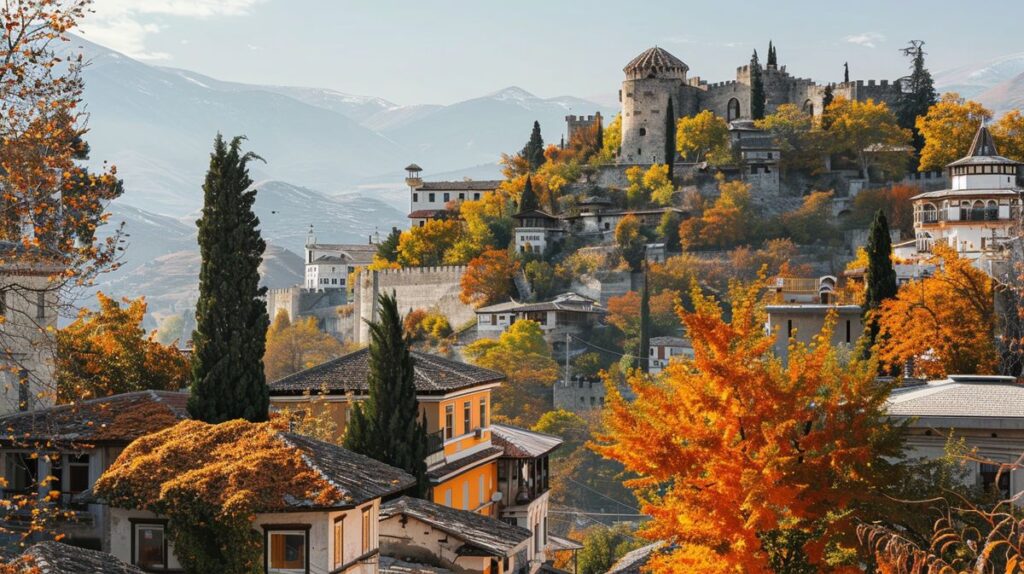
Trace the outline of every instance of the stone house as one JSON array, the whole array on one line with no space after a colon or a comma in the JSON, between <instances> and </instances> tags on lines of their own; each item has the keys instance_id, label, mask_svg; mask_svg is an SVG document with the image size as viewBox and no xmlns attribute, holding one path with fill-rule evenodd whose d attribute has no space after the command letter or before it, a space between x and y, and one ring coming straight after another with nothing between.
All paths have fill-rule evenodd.
<instances>
[{"instance_id":1,"label":"stone house","mask_svg":"<svg viewBox=\"0 0 1024 574\"><path fill-rule=\"evenodd\" d=\"M83 499L81 495L90 492L97 479L113 463L124 448L138 437L170 427L187 418L187 394L167 391L141 391L83 401L74 405L61 405L0 417L0 465L6 485L0 493L6 500L26 497L39 498L37 504L51 504L62 510L67 520L58 527L68 543L97 550L110 548L105 538L109 511L105 506ZM6 518L14 523L6 526L17 527L16 522L28 518L17 513ZM51 501L44 502L53 490L60 494ZM55 480L45 481L46 476L53 476ZM30 505L25 512L30 513L33 509Z\"/></svg>"},{"instance_id":2,"label":"stone house","mask_svg":"<svg viewBox=\"0 0 1024 574\"><path fill-rule=\"evenodd\" d=\"M665 336L651 338L649 344L649 373L653 375L662 372L673 357L680 356L692 358L694 355L693 347L689 340L681 337Z\"/></svg>"},{"instance_id":3,"label":"stone house","mask_svg":"<svg viewBox=\"0 0 1024 574\"><path fill-rule=\"evenodd\" d=\"M548 301L532 303L520 303L513 301L482 307L476 309L478 337L489 338L496 338L518 320L526 319L536 321L540 326L548 342L554 345L564 345L566 335L579 335L601 324L606 313L605 309L594 300L568 291Z\"/></svg>"},{"instance_id":4,"label":"stone house","mask_svg":"<svg viewBox=\"0 0 1024 574\"><path fill-rule=\"evenodd\" d=\"M974 451L970 460L965 461L968 483L982 488L998 490L1003 498L1008 498L1024 490L1024 471L1012 467L1024 454L1024 388L1013 377L984 375L949 375L947 379L909 384L894 389L887 402L887 413L897 421L908 423L906 435L907 457L935 459L944 456L948 438L962 439L967 449Z\"/></svg>"},{"instance_id":5,"label":"stone house","mask_svg":"<svg viewBox=\"0 0 1024 574\"><path fill-rule=\"evenodd\" d=\"M554 408L573 412L579 414L587 413L604 407L607 391L603 380L598 377L586 377L579 375L574 375L568 380L560 379L554 383L552 390Z\"/></svg>"},{"instance_id":6,"label":"stone house","mask_svg":"<svg viewBox=\"0 0 1024 574\"><path fill-rule=\"evenodd\" d=\"M406 167L407 176L405 180L410 192L410 208L409 217L411 226L423 226L428 220L445 217L450 207L467 200L480 200L484 195L495 192L503 180L480 180L444 181L424 182L421 176L422 168L414 163Z\"/></svg>"},{"instance_id":7,"label":"stone house","mask_svg":"<svg viewBox=\"0 0 1024 574\"><path fill-rule=\"evenodd\" d=\"M251 519L252 528L262 534L264 570L267 574L325 573L373 574L377 572L380 549L378 523L381 500L413 486L416 479L403 471L335 445L292 433L276 432L276 438L301 452L301 460L308 469L322 478L339 493L338 501L324 508L308 500L286 497L284 510L273 512L256 512ZM181 571L181 566L167 532L167 520L149 511L111 507L110 511L109 546L111 554L148 572Z\"/></svg>"},{"instance_id":8,"label":"stone house","mask_svg":"<svg viewBox=\"0 0 1024 574\"><path fill-rule=\"evenodd\" d=\"M540 209L517 213L513 217L515 224L513 238L513 244L516 250L521 253L532 252L542 254L550 247L564 240L566 232L560 219Z\"/></svg>"}]
</instances>

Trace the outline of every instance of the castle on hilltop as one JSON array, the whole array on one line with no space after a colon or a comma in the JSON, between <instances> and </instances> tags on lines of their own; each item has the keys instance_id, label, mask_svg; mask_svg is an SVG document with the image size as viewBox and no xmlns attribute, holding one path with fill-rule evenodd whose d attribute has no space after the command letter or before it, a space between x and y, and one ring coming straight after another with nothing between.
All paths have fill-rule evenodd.
<instances>
[{"instance_id":1,"label":"castle on hilltop","mask_svg":"<svg viewBox=\"0 0 1024 574\"><path fill-rule=\"evenodd\" d=\"M665 163L667 114L671 109L672 120L709 110L730 122L751 119L751 72L753 63L738 67L735 80L711 84L698 77L688 77L689 65L662 48L654 47L643 52L628 63L623 70L625 75L620 92L622 140L617 163L629 165ZM786 68L771 62L760 67L765 96L765 112L771 114L782 104L794 104L810 115L820 115L827 87L831 86L833 96L859 101L871 99L893 105L900 92L899 82L849 81L836 84L819 84L812 80L789 75ZM566 116L569 133L580 129L583 123L600 121L600 117Z\"/></svg>"}]
</instances>

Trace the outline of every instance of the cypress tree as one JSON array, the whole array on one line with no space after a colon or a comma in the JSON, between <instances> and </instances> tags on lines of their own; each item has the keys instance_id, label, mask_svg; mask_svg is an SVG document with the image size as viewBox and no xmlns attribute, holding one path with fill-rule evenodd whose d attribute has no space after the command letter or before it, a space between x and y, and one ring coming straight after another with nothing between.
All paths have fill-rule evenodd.
<instances>
[{"instance_id":1,"label":"cypress tree","mask_svg":"<svg viewBox=\"0 0 1024 574\"><path fill-rule=\"evenodd\" d=\"M345 438L345 447L351 450L404 470L417 478L417 496L425 496L428 485L426 475L427 437L425 420L420 418L414 382L414 362L403 334L402 318L399 313L395 296L384 293L378 297L380 320L369 324L371 339L369 351L368 399L354 405Z\"/></svg>"},{"instance_id":2,"label":"cypress tree","mask_svg":"<svg viewBox=\"0 0 1024 574\"><path fill-rule=\"evenodd\" d=\"M522 194L521 193L519 204L519 212L524 212L539 209L539 202L537 196L533 191L531 177L527 175Z\"/></svg>"},{"instance_id":3,"label":"cypress tree","mask_svg":"<svg viewBox=\"0 0 1024 574\"><path fill-rule=\"evenodd\" d=\"M522 155L528 162L530 171L534 171L545 162L544 149L544 145L539 122L535 120L529 140L523 150Z\"/></svg>"},{"instance_id":4,"label":"cypress tree","mask_svg":"<svg viewBox=\"0 0 1024 574\"><path fill-rule=\"evenodd\" d=\"M650 360L650 314L649 293L647 277L647 266L645 261L643 276L643 281L641 293L640 323L639 360L639 366L642 372L649 372Z\"/></svg>"},{"instance_id":5,"label":"cypress tree","mask_svg":"<svg viewBox=\"0 0 1024 574\"><path fill-rule=\"evenodd\" d=\"M386 239L377 246L377 254L380 258L392 262L397 261L398 248L401 232L397 227L393 227L392 230Z\"/></svg>"},{"instance_id":6,"label":"cypress tree","mask_svg":"<svg viewBox=\"0 0 1024 574\"><path fill-rule=\"evenodd\" d=\"M829 129L831 124L830 118L827 112L829 107L834 100L834 92L831 84L827 84L825 88L822 99L821 122L821 127L825 129Z\"/></svg>"},{"instance_id":7,"label":"cypress tree","mask_svg":"<svg viewBox=\"0 0 1024 574\"><path fill-rule=\"evenodd\" d=\"M850 81L848 62L844 62L844 83L849 83Z\"/></svg>"},{"instance_id":8,"label":"cypress tree","mask_svg":"<svg viewBox=\"0 0 1024 574\"><path fill-rule=\"evenodd\" d=\"M676 124L672 98L669 97L666 113L665 140L665 147L664 151L666 164L668 168L668 180L672 181L674 173L674 163L677 152L676 149Z\"/></svg>"},{"instance_id":9,"label":"cypress tree","mask_svg":"<svg viewBox=\"0 0 1024 574\"><path fill-rule=\"evenodd\" d=\"M596 129L595 138L595 153L600 153L603 149L603 118L598 113L595 122L595 131Z\"/></svg>"},{"instance_id":10,"label":"cypress tree","mask_svg":"<svg viewBox=\"0 0 1024 574\"><path fill-rule=\"evenodd\" d=\"M928 111L937 101L937 95L931 73L925 66L923 47L924 42L919 40L912 40L906 48L902 49L903 54L911 59L911 74L899 80L900 93L895 110L900 127L913 130L913 144L919 152L924 147L924 139L915 127L917 117L925 115Z\"/></svg>"},{"instance_id":11,"label":"cypress tree","mask_svg":"<svg viewBox=\"0 0 1024 574\"><path fill-rule=\"evenodd\" d=\"M259 268L265 248L259 229L259 221L252 210L256 195L247 168L248 161L260 158L251 152L241 153L242 137L234 137L228 145L218 133L204 185L204 205L201 218L197 222L201 262L199 292L196 310L196 328L193 334L192 378L188 409L192 417L212 424L240 418L255 422L268 420L269 394L262 363L269 320L263 296L267 289L259 286Z\"/></svg>"},{"instance_id":12,"label":"cypress tree","mask_svg":"<svg viewBox=\"0 0 1024 574\"><path fill-rule=\"evenodd\" d=\"M769 47L767 63L767 66L772 67L777 67L777 57L775 49L772 42L770 40Z\"/></svg>"},{"instance_id":13,"label":"cypress tree","mask_svg":"<svg viewBox=\"0 0 1024 574\"><path fill-rule=\"evenodd\" d=\"M761 68L756 50L753 53L750 64L750 80L751 118L755 120L763 119L765 114L765 103L766 98Z\"/></svg>"},{"instance_id":14,"label":"cypress tree","mask_svg":"<svg viewBox=\"0 0 1024 574\"><path fill-rule=\"evenodd\" d=\"M867 342L866 353L875 345L879 330L877 320L873 315L875 310L879 308L883 301L895 297L898 290L896 274L891 259L892 248L888 222L881 208L876 214L870 228L866 249L868 260L868 265L865 276L865 303L864 307Z\"/></svg>"}]
</instances>

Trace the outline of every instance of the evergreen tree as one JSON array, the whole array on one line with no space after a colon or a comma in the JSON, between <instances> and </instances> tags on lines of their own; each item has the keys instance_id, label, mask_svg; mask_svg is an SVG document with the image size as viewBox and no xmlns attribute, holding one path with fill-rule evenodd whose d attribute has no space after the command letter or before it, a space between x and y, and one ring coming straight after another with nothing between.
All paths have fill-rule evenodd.
<instances>
[{"instance_id":1,"label":"evergreen tree","mask_svg":"<svg viewBox=\"0 0 1024 574\"><path fill-rule=\"evenodd\" d=\"M377 246L377 256L391 262L397 261L398 248L401 232L397 227L393 227L392 230L386 239Z\"/></svg>"},{"instance_id":2,"label":"evergreen tree","mask_svg":"<svg viewBox=\"0 0 1024 574\"><path fill-rule=\"evenodd\" d=\"M898 289L896 274L891 259L891 253L892 249L888 223L883 211L879 208L870 227L866 250L868 258L868 265L865 276L865 302L864 306L866 333L867 338L865 352L869 352L874 345L879 332L878 319L872 316L874 311L878 309L883 301L896 296Z\"/></svg>"},{"instance_id":3,"label":"evergreen tree","mask_svg":"<svg viewBox=\"0 0 1024 574\"><path fill-rule=\"evenodd\" d=\"M917 130L915 126L917 117L925 115L928 111L937 101L937 95L931 73L925 66L923 47L924 42L919 40L912 40L902 52L911 59L911 71L910 75L900 79L900 95L895 109L900 127L913 130L913 143L916 149L920 152L924 145L924 138Z\"/></svg>"},{"instance_id":4,"label":"evergreen tree","mask_svg":"<svg viewBox=\"0 0 1024 574\"><path fill-rule=\"evenodd\" d=\"M677 154L676 145L676 121L674 111L672 98L669 97L666 113L665 140L665 161L668 168L668 179L671 183L674 173L674 162Z\"/></svg>"},{"instance_id":5,"label":"evergreen tree","mask_svg":"<svg viewBox=\"0 0 1024 574\"><path fill-rule=\"evenodd\" d=\"M522 152L522 156L527 160L530 170L534 171L546 161L544 154L544 144L541 132L539 121L535 121L533 127L529 140Z\"/></svg>"},{"instance_id":6,"label":"evergreen tree","mask_svg":"<svg viewBox=\"0 0 1024 574\"><path fill-rule=\"evenodd\" d=\"M643 283L641 293L640 324L639 359L639 367L644 373L649 372L650 360L650 323L651 323L647 267L645 262L643 274Z\"/></svg>"},{"instance_id":7,"label":"evergreen tree","mask_svg":"<svg viewBox=\"0 0 1024 574\"><path fill-rule=\"evenodd\" d=\"M830 127L831 123L827 110L834 100L834 94L832 85L828 84L825 88L822 99L821 122L821 127L827 130Z\"/></svg>"},{"instance_id":8,"label":"evergreen tree","mask_svg":"<svg viewBox=\"0 0 1024 574\"><path fill-rule=\"evenodd\" d=\"M201 218L197 222L201 261L195 330L193 334L192 379L188 408L191 417L210 423L217 423L240 418L255 422L268 420L269 393L264 374L263 359L269 319L263 297L267 289L259 286L259 268L265 248L259 229L259 221L252 210L256 195L247 168L248 161L260 158L251 152L241 153L242 137L234 137L228 145L218 133L204 185L204 205Z\"/></svg>"},{"instance_id":9,"label":"evergreen tree","mask_svg":"<svg viewBox=\"0 0 1024 574\"><path fill-rule=\"evenodd\" d=\"M533 190L531 177L527 175L522 193L520 197L519 206L519 212L524 212L539 209L539 201Z\"/></svg>"},{"instance_id":10,"label":"evergreen tree","mask_svg":"<svg viewBox=\"0 0 1024 574\"><path fill-rule=\"evenodd\" d=\"M414 361L403 333L403 322L398 310L396 296L384 293L378 299L380 320L370 323L368 395L366 400L353 406L345 438L345 447L351 450L404 470L417 478L417 496L425 496L428 485L426 475L427 437L425 419L420 418L414 382Z\"/></svg>"},{"instance_id":11,"label":"evergreen tree","mask_svg":"<svg viewBox=\"0 0 1024 574\"><path fill-rule=\"evenodd\" d=\"M756 50L753 53L750 64L750 80L751 118L755 120L763 119L765 114L765 108L766 98L761 67L759 62Z\"/></svg>"},{"instance_id":12,"label":"evergreen tree","mask_svg":"<svg viewBox=\"0 0 1024 574\"><path fill-rule=\"evenodd\" d=\"M772 67L777 67L777 55L774 47L772 41L770 41L769 46L768 57L767 62L767 66Z\"/></svg>"},{"instance_id":13,"label":"evergreen tree","mask_svg":"<svg viewBox=\"0 0 1024 574\"><path fill-rule=\"evenodd\" d=\"M844 62L844 83L849 83L850 81L848 62Z\"/></svg>"},{"instance_id":14,"label":"evergreen tree","mask_svg":"<svg viewBox=\"0 0 1024 574\"><path fill-rule=\"evenodd\" d=\"M603 149L604 145L603 138L603 118L599 113L596 118L595 125L595 148L594 153L600 153Z\"/></svg>"}]
</instances>

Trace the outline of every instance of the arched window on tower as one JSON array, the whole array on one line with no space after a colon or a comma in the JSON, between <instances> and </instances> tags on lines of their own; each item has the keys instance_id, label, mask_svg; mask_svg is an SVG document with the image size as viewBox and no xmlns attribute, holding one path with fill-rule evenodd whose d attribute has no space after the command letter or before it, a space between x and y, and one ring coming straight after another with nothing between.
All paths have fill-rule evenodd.
<instances>
[{"instance_id":1,"label":"arched window on tower","mask_svg":"<svg viewBox=\"0 0 1024 574\"><path fill-rule=\"evenodd\" d=\"M740 118L740 104L739 99L733 98L728 101L727 106L727 121L731 121Z\"/></svg>"},{"instance_id":2,"label":"arched window on tower","mask_svg":"<svg viewBox=\"0 0 1024 574\"><path fill-rule=\"evenodd\" d=\"M985 211L984 202L977 200L973 202L971 209L970 218L973 221L979 221L985 219Z\"/></svg>"},{"instance_id":3,"label":"arched window on tower","mask_svg":"<svg viewBox=\"0 0 1024 574\"><path fill-rule=\"evenodd\" d=\"M998 205L994 200L989 200L986 204L985 220L998 220Z\"/></svg>"},{"instance_id":4,"label":"arched window on tower","mask_svg":"<svg viewBox=\"0 0 1024 574\"><path fill-rule=\"evenodd\" d=\"M814 117L814 106L813 102L808 98L803 105L803 111L810 116Z\"/></svg>"}]
</instances>

